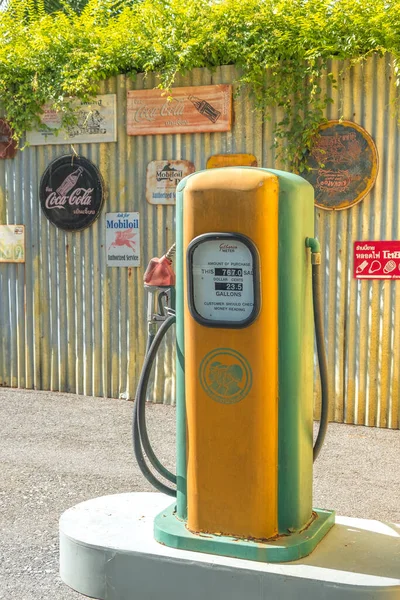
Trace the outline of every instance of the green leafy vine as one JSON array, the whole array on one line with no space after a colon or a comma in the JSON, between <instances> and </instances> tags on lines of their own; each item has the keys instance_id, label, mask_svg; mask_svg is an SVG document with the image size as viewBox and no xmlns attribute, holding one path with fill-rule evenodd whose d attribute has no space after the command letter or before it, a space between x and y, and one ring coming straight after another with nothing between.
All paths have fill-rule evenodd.
<instances>
[{"instance_id":1,"label":"green leafy vine","mask_svg":"<svg viewBox=\"0 0 400 600\"><path fill-rule=\"evenodd\" d=\"M399 84L400 33L400 0L218 0L141 0L53 0L50 11L48 0L9 0L7 7L0 12L0 101L18 139L28 130L40 126L41 107L48 101L63 113L64 124L72 123L74 117L68 102L75 96L87 100L99 91L99 82L117 74L158 73L160 87L170 88L177 74L184 74L199 66L213 69L221 65L236 65L240 74L237 83L250 89L258 107L268 116L270 110L277 108L282 117L275 128L275 144L286 166L301 171L304 167L304 158L331 99L321 86L322 78L328 76L336 84L326 68L330 59L364 60L371 53L390 53L394 59L394 78Z\"/></svg>"}]
</instances>

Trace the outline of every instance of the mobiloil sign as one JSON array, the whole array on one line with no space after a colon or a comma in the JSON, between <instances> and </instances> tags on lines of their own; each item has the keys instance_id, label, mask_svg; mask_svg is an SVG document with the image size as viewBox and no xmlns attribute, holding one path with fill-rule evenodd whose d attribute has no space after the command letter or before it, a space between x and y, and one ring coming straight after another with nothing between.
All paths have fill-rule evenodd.
<instances>
[{"instance_id":1,"label":"mobiloil sign","mask_svg":"<svg viewBox=\"0 0 400 600\"><path fill-rule=\"evenodd\" d=\"M140 265L140 242L139 213L134 212L130 213L106 213L106 240L107 266L130 267L136 267Z\"/></svg>"},{"instance_id":2,"label":"mobiloil sign","mask_svg":"<svg viewBox=\"0 0 400 600\"><path fill-rule=\"evenodd\" d=\"M334 523L334 512L312 508L312 466L322 444L327 422L327 369L322 344L322 320L319 289L319 244L314 238L314 199L312 185L296 175L266 169L233 167L200 172L187 177L179 184L177 194L176 267L176 311L159 303L162 309L157 317L162 323L150 345L138 388L134 422L135 453L143 473L160 491L176 497L176 501L156 518L154 532L158 542L178 548L270 562L290 561L309 554ZM177 470L174 475L159 462L149 443L144 418L146 390L152 364L163 336L175 320L177 337ZM314 353L313 296L316 335L323 397L320 431L313 449L313 375ZM144 452L157 472L177 487L166 484L156 478L144 461Z\"/></svg>"}]
</instances>

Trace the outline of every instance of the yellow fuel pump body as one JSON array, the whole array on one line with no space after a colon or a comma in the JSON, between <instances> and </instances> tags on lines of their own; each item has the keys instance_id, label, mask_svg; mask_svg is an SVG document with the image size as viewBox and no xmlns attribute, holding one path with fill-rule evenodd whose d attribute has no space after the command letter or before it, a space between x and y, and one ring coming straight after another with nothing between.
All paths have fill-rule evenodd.
<instances>
[{"instance_id":1,"label":"yellow fuel pump body","mask_svg":"<svg viewBox=\"0 0 400 600\"><path fill-rule=\"evenodd\" d=\"M240 263L242 269L257 269L253 276L260 280L259 269L263 271L257 319L246 328L208 327L198 322L189 311L187 274L185 282L185 347L186 383L185 390L188 427L190 434L187 469L188 501L188 530L258 538L269 538L277 534L277 467L278 355L278 299L277 280L278 258L278 177L263 170L235 171L226 168L222 177L219 171L209 171L200 179L193 178L188 181L185 192L184 241L186 247L197 237L210 231L210 218L214 232L239 232L251 239L257 249L258 255L255 265ZM213 254L212 266L227 271L235 269L235 241L219 239ZM221 304L236 315L242 296L226 290ZM227 370L236 364L240 378L235 385L244 393L230 394ZM234 282L241 278L213 276L213 281L223 280ZM213 363L217 381L214 386L210 378Z\"/></svg>"},{"instance_id":2,"label":"yellow fuel pump body","mask_svg":"<svg viewBox=\"0 0 400 600\"><path fill-rule=\"evenodd\" d=\"M177 502L156 517L154 530L156 540L173 547L270 562L294 560L310 553L334 523L334 512L312 508L313 422L313 324L310 241L314 232L314 199L312 186L299 176L275 170L246 167L232 167L198 172L182 180L177 188L176 299L177 372Z\"/></svg>"}]
</instances>

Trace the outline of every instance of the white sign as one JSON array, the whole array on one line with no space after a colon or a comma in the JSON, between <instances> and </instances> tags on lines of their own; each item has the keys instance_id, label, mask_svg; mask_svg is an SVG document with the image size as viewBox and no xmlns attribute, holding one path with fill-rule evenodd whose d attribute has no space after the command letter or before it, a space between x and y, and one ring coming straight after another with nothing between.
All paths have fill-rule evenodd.
<instances>
[{"instance_id":1,"label":"white sign","mask_svg":"<svg viewBox=\"0 0 400 600\"><path fill-rule=\"evenodd\" d=\"M90 103L85 103L79 100L74 101L75 111L77 119L77 123L65 129L61 129L57 134L50 131L33 131L27 132L27 142L32 145L83 143L115 142L117 140L116 119L116 94L108 94L96 96L95 100ZM42 123L51 129L56 129L61 127L61 116L60 112L55 111L49 103L43 106L43 111L41 118Z\"/></svg>"},{"instance_id":2,"label":"white sign","mask_svg":"<svg viewBox=\"0 0 400 600\"><path fill-rule=\"evenodd\" d=\"M124 267L136 267L140 266L140 241L139 218L139 213L135 212L127 213L106 213L106 240L107 266Z\"/></svg>"},{"instance_id":3,"label":"white sign","mask_svg":"<svg viewBox=\"0 0 400 600\"><path fill-rule=\"evenodd\" d=\"M0 225L0 263L25 263L25 246L24 225Z\"/></svg>"},{"instance_id":4,"label":"white sign","mask_svg":"<svg viewBox=\"0 0 400 600\"><path fill-rule=\"evenodd\" d=\"M247 320L253 312L254 304L253 257L247 245L237 239L219 240L208 240L201 243L194 249L192 260L193 294L194 307L197 313L205 319L215 321L231 321L238 322Z\"/></svg>"},{"instance_id":5,"label":"white sign","mask_svg":"<svg viewBox=\"0 0 400 600\"><path fill-rule=\"evenodd\" d=\"M147 167L146 184L146 198L149 203L154 204L175 204L176 188L180 181L185 177L195 171L194 163L186 160L162 160L160 161L153 161L149 163Z\"/></svg>"}]
</instances>

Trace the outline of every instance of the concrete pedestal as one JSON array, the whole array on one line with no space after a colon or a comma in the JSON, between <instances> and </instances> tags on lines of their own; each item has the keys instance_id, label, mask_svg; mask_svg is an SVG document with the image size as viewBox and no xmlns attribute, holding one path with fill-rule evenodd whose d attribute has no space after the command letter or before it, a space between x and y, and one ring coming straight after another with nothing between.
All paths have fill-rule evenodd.
<instances>
[{"instance_id":1,"label":"concrete pedestal","mask_svg":"<svg viewBox=\"0 0 400 600\"><path fill-rule=\"evenodd\" d=\"M82 594L103 600L176 600L289 600L304 598L319 600L379 600L400 600L400 525L337 516L335 525L310 555L300 560L283 564L263 563L173 549L157 543L153 537L154 517L172 502L170 498L159 493L130 493L97 498L78 505L65 512L60 519L60 574L65 583Z\"/></svg>"}]
</instances>

